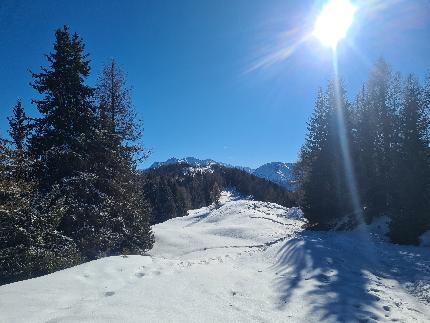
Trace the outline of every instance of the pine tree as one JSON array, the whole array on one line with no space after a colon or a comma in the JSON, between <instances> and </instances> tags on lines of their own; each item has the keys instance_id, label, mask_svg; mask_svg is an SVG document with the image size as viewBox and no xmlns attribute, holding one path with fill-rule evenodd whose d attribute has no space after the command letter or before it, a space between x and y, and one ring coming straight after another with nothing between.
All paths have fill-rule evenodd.
<instances>
[{"instance_id":1,"label":"pine tree","mask_svg":"<svg viewBox=\"0 0 430 323\"><path fill-rule=\"evenodd\" d=\"M324 215L319 212L323 201L318 198L317 186L321 183L321 174L318 174L318 164L322 154L323 150L326 146L327 138L328 115L327 98L320 88L318 94L316 101L314 111L308 124L308 132L305 143L301 150L300 160L297 169L297 174L299 178L300 190L303 191L301 203L308 219L313 225L319 223Z\"/></svg>"},{"instance_id":2,"label":"pine tree","mask_svg":"<svg viewBox=\"0 0 430 323\"><path fill-rule=\"evenodd\" d=\"M217 182L215 182L212 187L211 191L210 192L210 198L212 202L213 203L214 203L216 207L219 207L220 205L220 199L219 201L221 194L221 190Z\"/></svg>"},{"instance_id":3,"label":"pine tree","mask_svg":"<svg viewBox=\"0 0 430 323\"><path fill-rule=\"evenodd\" d=\"M35 129L35 134L31 139L31 151L41 162L39 172L42 188L47 189L54 185L59 184L66 178L75 176L79 173L87 173L89 164L85 161L90 153L90 144L95 134L95 117L92 102L93 89L84 83L90 72L89 61L84 51L84 45L82 40L76 33L70 36L69 27L65 26L55 32L54 52L46 56L49 63L49 67L42 67L42 73L32 73L33 80L32 87L44 97L38 100L33 100L42 116L36 120Z\"/></svg>"},{"instance_id":4,"label":"pine tree","mask_svg":"<svg viewBox=\"0 0 430 323\"><path fill-rule=\"evenodd\" d=\"M390 236L393 241L401 243L412 244L419 243L418 238L422 233L430 228L430 218L429 214L430 206L430 162L429 149L430 141L428 136L429 132L430 122L428 112L428 93L424 92L415 76L410 75L407 79L404 87L403 100L400 112L400 134L399 157L396 172L396 186L395 212L391 226Z\"/></svg>"},{"instance_id":5,"label":"pine tree","mask_svg":"<svg viewBox=\"0 0 430 323\"><path fill-rule=\"evenodd\" d=\"M380 59L376 63L371 72L366 85L358 95L356 103L356 142L360 151L356 151L358 160L357 175L361 198L365 209L365 214L368 222L374 217L388 212L392 209L394 160L396 159L397 139L397 118L396 114L399 107L400 83L399 74L393 75L391 69L384 60Z\"/></svg>"},{"instance_id":6,"label":"pine tree","mask_svg":"<svg viewBox=\"0 0 430 323\"><path fill-rule=\"evenodd\" d=\"M97 165L100 178L98 185L99 189L104 195L107 201L104 206L104 212L110 220L105 223L116 223L104 227L104 232L108 235L115 237L114 242L109 248L111 253L128 252L141 253L151 247L153 240L152 233L149 225L150 221L150 209L139 182L135 163L142 158L143 149L140 143L142 133L131 102L130 90L127 86L125 74L118 66L116 62L113 60L105 66L98 80L96 91L96 96L98 108L98 136L99 144L97 150L99 163Z\"/></svg>"},{"instance_id":7,"label":"pine tree","mask_svg":"<svg viewBox=\"0 0 430 323\"><path fill-rule=\"evenodd\" d=\"M48 61L48 67L42 67L41 73L33 73L33 88L41 94L42 98L34 101L41 115L34 125L35 132L30 141L30 153L36 160L35 170L38 180L39 191L44 199L40 205L50 205L45 212L51 216L58 230L75 241L86 258L93 258L96 254L90 250L97 247L90 244L99 229L100 224L99 207L103 203L103 198L97 190L96 183L98 177L95 171L95 158L94 149L98 146L97 138L96 117L92 97L94 90L85 84L85 79L89 76L90 70L88 56L84 52L85 47L82 40L76 33L71 35L67 26L56 31L55 36L54 51L46 56Z\"/></svg>"},{"instance_id":8,"label":"pine tree","mask_svg":"<svg viewBox=\"0 0 430 323\"><path fill-rule=\"evenodd\" d=\"M33 277L41 275L73 265L79 262L79 256L73 242L57 233L52 225L51 219L43 211L40 207L40 200L36 188L36 180L31 176L33 163L28 154L26 140L28 136L28 127L24 110L19 100L9 120L10 127L9 132L13 141L2 140L0 146L0 248L0 284Z\"/></svg>"},{"instance_id":9,"label":"pine tree","mask_svg":"<svg viewBox=\"0 0 430 323\"><path fill-rule=\"evenodd\" d=\"M350 106L346 98L345 91L341 82L337 80L330 83L325 94L320 91L316 101L314 113L308 126L308 133L305 144L302 149L300 162L301 184L303 195L302 208L312 227L320 229L340 228L339 223L348 217L349 226L351 221L356 222L355 216L357 212L354 208L349 184L350 178L348 172L347 163L351 162L348 149L352 140L351 125L351 115Z\"/></svg>"},{"instance_id":10,"label":"pine tree","mask_svg":"<svg viewBox=\"0 0 430 323\"><path fill-rule=\"evenodd\" d=\"M13 113L12 116L8 118L9 123L10 127L9 133L12 139L16 149L22 151L24 150L24 146L27 138L29 129L28 120L23 107L21 100L18 100L16 104L13 109Z\"/></svg>"},{"instance_id":11,"label":"pine tree","mask_svg":"<svg viewBox=\"0 0 430 323\"><path fill-rule=\"evenodd\" d=\"M11 143L14 148L11 151L14 160L12 168L13 176L17 181L27 179L31 172L31 166L27 148L27 140L30 134L30 125L21 101L19 99L14 107L13 106L12 116L8 117L9 125L9 134L11 138Z\"/></svg>"}]
</instances>

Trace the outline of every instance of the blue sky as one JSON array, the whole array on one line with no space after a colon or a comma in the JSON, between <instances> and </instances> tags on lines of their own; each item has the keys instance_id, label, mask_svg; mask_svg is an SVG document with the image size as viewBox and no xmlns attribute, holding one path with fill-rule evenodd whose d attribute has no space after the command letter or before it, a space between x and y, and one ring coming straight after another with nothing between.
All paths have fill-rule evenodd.
<instances>
[{"instance_id":1,"label":"blue sky","mask_svg":"<svg viewBox=\"0 0 430 323\"><path fill-rule=\"evenodd\" d=\"M6 132L6 118L17 98L21 97L30 115L35 111L30 102L35 93L27 84L31 81L28 69L38 71L40 65L46 65L43 55L51 50L54 30L66 24L83 37L92 60L92 76L88 82L92 84L103 63L112 58L117 59L127 73L136 109L145 126L144 144L153 152L143 166L172 157L194 156L200 158L209 158L233 164L254 167L270 161L294 161L305 136L306 126L318 87L323 86L332 75L332 52L311 37L306 41L294 46L310 29L324 1L237 0L125 1L34 1L0 0L0 131L3 136ZM373 1L360 1L360 8L347 38L338 47L339 69L351 98L365 79L370 66L381 55L397 70L404 74L412 72L422 77L430 68L430 2L426 0L408 1ZM277 58L292 48L289 57Z\"/></svg>"}]
</instances>

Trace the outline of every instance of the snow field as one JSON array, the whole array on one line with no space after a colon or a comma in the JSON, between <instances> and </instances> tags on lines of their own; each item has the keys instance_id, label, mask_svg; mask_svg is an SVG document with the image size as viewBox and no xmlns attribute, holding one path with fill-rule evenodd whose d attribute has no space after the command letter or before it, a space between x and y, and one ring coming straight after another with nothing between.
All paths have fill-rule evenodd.
<instances>
[{"instance_id":1,"label":"snow field","mask_svg":"<svg viewBox=\"0 0 430 323\"><path fill-rule=\"evenodd\" d=\"M153 249L145 256L121 256L104 258L42 277L0 287L0 322L302 322L430 322L430 253L427 248L397 246L388 243L371 227L364 226L352 232L311 232L303 230L304 220L299 209L287 209L275 204L241 199L233 194L224 191L219 209L213 206L191 211L187 217L173 219L153 227L156 241Z\"/></svg>"}]
</instances>

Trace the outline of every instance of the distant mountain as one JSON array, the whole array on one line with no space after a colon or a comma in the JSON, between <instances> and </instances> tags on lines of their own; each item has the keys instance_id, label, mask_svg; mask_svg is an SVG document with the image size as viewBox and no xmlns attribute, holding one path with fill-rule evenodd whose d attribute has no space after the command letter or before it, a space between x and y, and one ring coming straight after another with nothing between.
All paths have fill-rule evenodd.
<instances>
[{"instance_id":1,"label":"distant mountain","mask_svg":"<svg viewBox=\"0 0 430 323\"><path fill-rule=\"evenodd\" d=\"M152 169L157 168L163 166L175 164L187 164L194 167L206 167L215 164L225 165L222 163L220 163L210 159L201 160L193 157L186 157L181 159L175 158L171 158L164 162L155 162L148 168Z\"/></svg>"},{"instance_id":2,"label":"distant mountain","mask_svg":"<svg viewBox=\"0 0 430 323\"><path fill-rule=\"evenodd\" d=\"M250 167L235 166L220 162L215 161L211 159L205 159L203 160L192 157L188 157L180 159L176 158L171 158L164 162L156 162L151 165L149 169L153 169L168 165L177 164L187 164L193 167L201 168L213 165L219 165L227 167L239 169L258 177L266 179L290 190L294 190L294 163L272 162L262 165L256 169L248 168Z\"/></svg>"},{"instance_id":3,"label":"distant mountain","mask_svg":"<svg viewBox=\"0 0 430 323\"><path fill-rule=\"evenodd\" d=\"M254 170L253 174L259 177L264 178L268 180L278 184L291 190L294 190L294 184L295 180L294 175L294 171L295 163L272 162L263 165Z\"/></svg>"},{"instance_id":4,"label":"distant mountain","mask_svg":"<svg viewBox=\"0 0 430 323\"><path fill-rule=\"evenodd\" d=\"M152 211L151 218L152 224L163 222L171 218L185 216L188 210L210 205L216 201L220 192L224 190L233 190L245 197L251 197L256 200L275 203L287 207L294 206L294 194L278 184L269 181L237 168L224 166L217 163L211 164L196 162L193 166L184 162L172 162L167 164L145 170L140 174L142 189L144 191Z\"/></svg>"}]
</instances>

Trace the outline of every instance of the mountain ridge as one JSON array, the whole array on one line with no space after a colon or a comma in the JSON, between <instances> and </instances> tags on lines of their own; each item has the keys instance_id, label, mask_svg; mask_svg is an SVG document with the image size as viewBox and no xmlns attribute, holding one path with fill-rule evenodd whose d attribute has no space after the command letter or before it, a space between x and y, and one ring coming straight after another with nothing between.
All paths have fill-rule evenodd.
<instances>
[{"instance_id":1,"label":"mountain ridge","mask_svg":"<svg viewBox=\"0 0 430 323\"><path fill-rule=\"evenodd\" d=\"M226 163L216 161L212 159L200 159L192 157L177 158L173 157L163 162L155 162L147 169L153 169L167 165L185 163L193 167L209 167L212 165L221 165L226 167L235 168L245 171L258 177L266 179L290 190L294 190L295 188L294 169L295 163L276 162L270 162L262 165L254 169L249 167L231 165Z\"/></svg>"}]
</instances>

